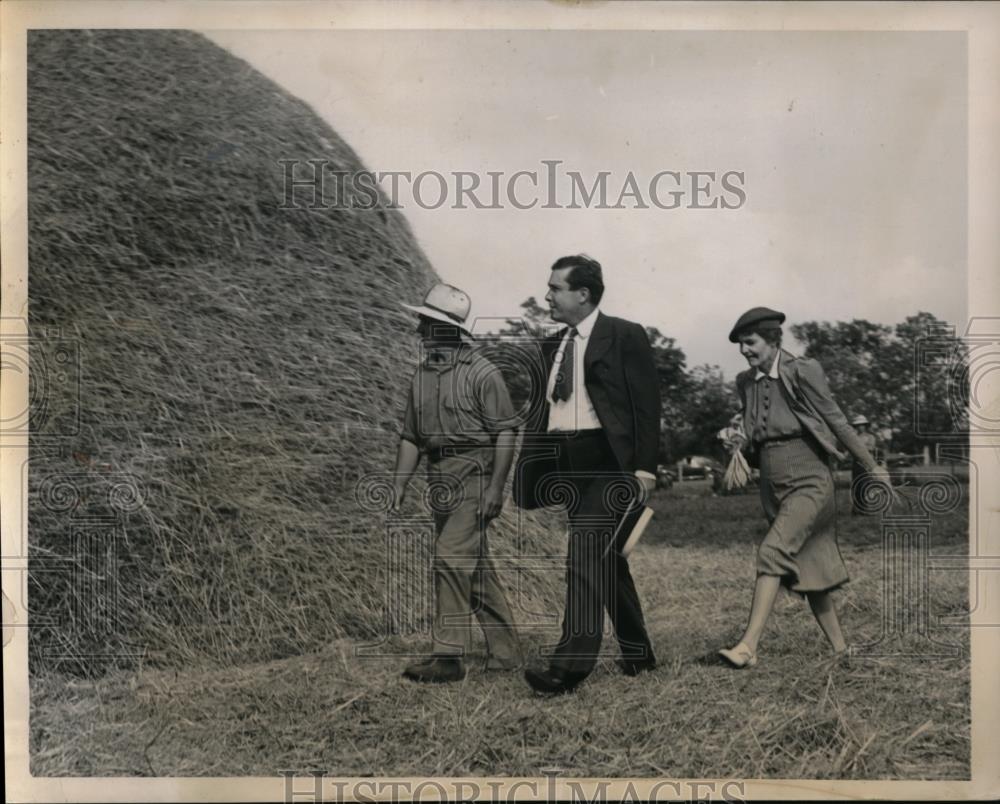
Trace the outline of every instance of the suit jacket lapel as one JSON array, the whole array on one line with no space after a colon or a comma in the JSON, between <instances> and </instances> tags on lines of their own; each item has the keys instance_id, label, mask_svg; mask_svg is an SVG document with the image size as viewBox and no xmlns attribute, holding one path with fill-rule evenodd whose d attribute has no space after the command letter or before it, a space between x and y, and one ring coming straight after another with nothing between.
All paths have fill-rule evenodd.
<instances>
[{"instance_id":1,"label":"suit jacket lapel","mask_svg":"<svg viewBox=\"0 0 1000 804\"><path fill-rule=\"evenodd\" d=\"M804 401L801 394L797 393L798 387L798 382L793 364L795 357L782 349L781 360L779 364L779 376L787 391L792 409L801 423L815 438L830 455L839 458L843 456L838 448L836 438L820 415L812 407Z\"/></svg>"},{"instance_id":2,"label":"suit jacket lapel","mask_svg":"<svg viewBox=\"0 0 1000 804\"><path fill-rule=\"evenodd\" d=\"M610 322L604 314L599 312L589 339L584 357L585 379L589 374L590 369L594 363L610 349L613 339L613 328Z\"/></svg>"},{"instance_id":3,"label":"suit jacket lapel","mask_svg":"<svg viewBox=\"0 0 1000 804\"><path fill-rule=\"evenodd\" d=\"M794 355L782 349L778 369L778 373L783 385L788 393L789 398L793 405L800 405L800 403L793 384L793 369L791 365L791 361L795 360Z\"/></svg>"}]
</instances>

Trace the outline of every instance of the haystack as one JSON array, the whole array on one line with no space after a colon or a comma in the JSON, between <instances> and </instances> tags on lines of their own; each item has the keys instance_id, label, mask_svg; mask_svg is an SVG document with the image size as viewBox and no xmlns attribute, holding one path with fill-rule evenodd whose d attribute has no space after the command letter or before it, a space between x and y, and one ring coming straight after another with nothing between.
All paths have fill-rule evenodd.
<instances>
[{"instance_id":1,"label":"haystack","mask_svg":"<svg viewBox=\"0 0 1000 804\"><path fill-rule=\"evenodd\" d=\"M258 661L307 652L337 637L371 641L403 628L387 606L387 591L409 583L420 589L425 553L410 567L391 566L377 488L364 479L391 470L407 379L416 358L413 321L396 302L418 300L436 276L396 209L282 209L284 160L327 160L330 171L363 168L349 146L309 108L236 58L191 31L45 31L29 35L30 332L34 400L29 497L30 588L32 668L92 673L140 660L172 665ZM547 553L538 528L516 539L512 512L496 527L495 552ZM549 572L521 576L530 597L552 592L559 575ZM416 493L410 513L421 514Z\"/></svg>"}]
</instances>

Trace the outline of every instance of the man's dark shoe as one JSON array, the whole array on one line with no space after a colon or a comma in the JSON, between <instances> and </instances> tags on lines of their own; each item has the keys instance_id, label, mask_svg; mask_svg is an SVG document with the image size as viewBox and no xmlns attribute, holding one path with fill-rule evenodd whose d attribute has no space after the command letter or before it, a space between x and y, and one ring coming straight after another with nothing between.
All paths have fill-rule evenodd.
<instances>
[{"instance_id":1,"label":"man's dark shoe","mask_svg":"<svg viewBox=\"0 0 1000 804\"><path fill-rule=\"evenodd\" d=\"M465 676L465 671L461 659L457 657L443 656L435 656L430 659L408 666L403 673L404 677L417 682L428 683L448 683L462 680Z\"/></svg>"},{"instance_id":2,"label":"man's dark shoe","mask_svg":"<svg viewBox=\"0 0 1000 804\"><path fill-rule=\"evenodd\" d=\"M554 668L546 670L536 669L529 669L525 671L525 678L534 691L542 694L553 695L558 695L571 692L586 678L587 674L564 671Z\"/></svg>"},{"instance_id":3,"label":"man's dark shoe","mask_svg":"<svg viewBox=\"0 0 1000 804\"><path fill-rule=\"evenodd\" d=\"M656 667L656 662L654 658L647 658L649 659L631 660L622 659L617 664L626 676L634 677L644 673L653 671Z\"/></svg>"}]
</instances>

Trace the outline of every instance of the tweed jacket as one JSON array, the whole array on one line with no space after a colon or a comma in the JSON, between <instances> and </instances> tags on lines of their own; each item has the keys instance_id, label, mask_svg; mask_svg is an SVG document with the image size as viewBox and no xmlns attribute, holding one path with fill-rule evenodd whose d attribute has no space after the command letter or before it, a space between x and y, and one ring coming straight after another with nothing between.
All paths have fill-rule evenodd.
<instances>
[{"instance_id":1,"label":"tweed jacket","mask_svg":"<svg viewBox=\"0 0 1000 804\"><path fill-rule=\"evenodd\" d=\"M833 396L821 365L813 358L798 358L782 348L778 368L778 375L787 395L791 409L805 430L809 432L830 456L839 460L846 456L838 447L838 440L856 461L870 471L876 466L874 458L849 423ZM757 370L752 368L740 373L736 379L737 391L745 410L747 399L746 389L749 383L753 383Z\"/></svg>"}]
</instances>

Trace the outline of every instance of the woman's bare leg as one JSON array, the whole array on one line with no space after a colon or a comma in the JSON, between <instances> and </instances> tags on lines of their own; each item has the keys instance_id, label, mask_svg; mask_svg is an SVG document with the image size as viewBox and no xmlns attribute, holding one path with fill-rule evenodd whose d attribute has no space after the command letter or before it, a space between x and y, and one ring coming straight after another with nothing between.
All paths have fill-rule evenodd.
<instances>
[{"instance_id":1,"label":"woman's bare leg","mask_svg":"<svg viewBox=\"0 0 1000 804\"><path fill-rule=\"evenodd\" d=\"M749 619L745 632L740 641L747 645L753 653L756 653L758 644L776 599L780 586L780 576L762 575L757 576Z\"/></svg>"},{"instance_id":2,"label":"woman's bare leg","mask_svg":"<svg viewBox=\"0 0 1000 804\"><path fill-rule=\"evenodd\" d=\"M833 648L834 652L839 653L846 649L846 644L832 598L829 592L810 592L806 594L814 616Z\"/></svg>"}]
</instances>

